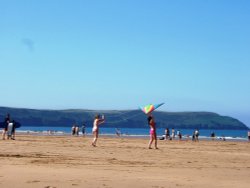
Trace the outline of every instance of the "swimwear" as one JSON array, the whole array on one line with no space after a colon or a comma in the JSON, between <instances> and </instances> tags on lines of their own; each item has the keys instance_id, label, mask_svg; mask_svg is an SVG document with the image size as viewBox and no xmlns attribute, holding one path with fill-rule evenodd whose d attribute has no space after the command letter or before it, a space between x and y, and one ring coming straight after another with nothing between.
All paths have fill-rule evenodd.
<instances>
[{"instance_id":1,"label":"swimwear","mask_svg":"<svg viewBox=\"0 0 250 188\"><path fill-rule=\"evenodd\" d=\"M92 132L93 132L97 131L97 127L93 127Z\"/></svg>"},{"instance_id":2,"label":"swimwear","mask_svg":"<svg viewBox=\"0 0 250 188\"><path fill-rule=\"evenodd\" d=\"M153 135L154 133L154 129L152 127L150 130L150 135Z\"/></svg>"},{"instance_id":3,"label":"swimwear","mask_svg":"<svg viewBox=\"0 0 250 188\"><path fill-rule=\"evenodd\" d=\"M94 132L98 130L98 125L97 127L98 120L95 120L93 124L92 132Z\"/></svg>"}]
</instances>

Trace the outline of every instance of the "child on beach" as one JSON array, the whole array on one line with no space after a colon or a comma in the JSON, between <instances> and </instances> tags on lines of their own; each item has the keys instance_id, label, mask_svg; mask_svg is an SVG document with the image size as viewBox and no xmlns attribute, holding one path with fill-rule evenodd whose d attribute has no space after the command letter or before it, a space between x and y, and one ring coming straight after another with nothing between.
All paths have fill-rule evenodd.
<instances>
[{"instance_id":1,"label":"child on beach","mask_svg":"<svg viewBox=\"0 0 250 188\"><path fill-rule=\"evenodd\" d=\"M93 127L92 132L94 137L92 142L92 146L96 147L96 143L98 138L99 132L99 125L105 122L105 119L103 115L101 119L100 115L96 115L93 123Z\"/></svg>"},{"instance_id":2,"label":"child on beach","mask_svg":"<svg viewBox=\"0 0 250 188\"><path fill-rule=\"evenodd\" d=\"M148 147L150 149L152 149L151 144L152 146L153 141L155 141L155 149L158 149L157 144L157 139L156 128L156 124L152 115L151 113L148 117L148 123L150 127L150 139Z\"/></svg>"}]
</instances>

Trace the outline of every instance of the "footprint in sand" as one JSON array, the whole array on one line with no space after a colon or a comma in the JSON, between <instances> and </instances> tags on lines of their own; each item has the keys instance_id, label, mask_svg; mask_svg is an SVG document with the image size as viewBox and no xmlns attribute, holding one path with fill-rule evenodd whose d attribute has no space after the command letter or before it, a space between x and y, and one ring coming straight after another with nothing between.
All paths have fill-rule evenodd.
<instances>
[{"instance_id":1,"label":"footprint in sand","mask_svg":"<svg viewBox=\"0 0 250 188\"><path fill-rule=\"evenodd\" d=\"M41 181L37 180L32 180L34 181L27 181L27 183L39 183Z\"/></svg>"}]
</instances>

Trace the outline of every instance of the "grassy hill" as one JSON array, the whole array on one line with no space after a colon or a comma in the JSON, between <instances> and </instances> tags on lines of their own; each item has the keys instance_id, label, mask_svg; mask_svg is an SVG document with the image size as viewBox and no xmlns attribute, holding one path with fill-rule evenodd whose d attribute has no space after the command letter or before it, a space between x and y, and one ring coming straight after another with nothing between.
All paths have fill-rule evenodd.
<instances>
[{"instance_id":1,"label":"grassy hill","mask_svg":"<svg viewBox=\"0 0 250 188\"><path fill-rule=\"evenodd\" d=\"M70 126L76 122L80 124L84 121L88 127L92 126L93 119L96 113L105 114L106 121L105 126L110 127L115 127L119 128L124 127L135 127L139 128L143 127L147 127L146 115L139 110L126 110L122 111L114 110L108 110L100 111L79 109L63 110L40 110L32 109L16 108L0 107L0 121L3 121L6 114L9 113L14 120L19 122L23 125L28 126ZM185 128L196 129L194 128L203 129L248 129L247 126L238 120L231 117L225 116L221 116L215 113L209 112L169 112L155 111L154 114L157 123L157 127L161 128Z\"/></svg>"}]
</instances>

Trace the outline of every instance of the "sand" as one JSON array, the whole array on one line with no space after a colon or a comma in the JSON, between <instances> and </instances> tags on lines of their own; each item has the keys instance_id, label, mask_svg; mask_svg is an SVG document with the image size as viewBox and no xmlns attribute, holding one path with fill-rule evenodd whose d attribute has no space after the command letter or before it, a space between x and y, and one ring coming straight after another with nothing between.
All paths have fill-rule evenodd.
<instances>
[{"instance_id":1,"label":"sand","mask_svg":"<svg viewBox=\"0 0 250 188\"><path fill-rule=\"evenodd\" d=\"M41 188L82 187L105 188L113 188L117 187L122 188L167 188L180 187L191 188L225 187L250 188L250 143L244 142L202 141L195 143L191 141L163 141L159 140L159 150L152 149L152 150L147 149L148 140L140 138L130 138L100 137L97 143L97 147L91 147L91 137L53 136L40 136L18 135L15 141L11 140L0 140L0 188L32 188L36 187Z\"/></svg>"}]
</instances>

